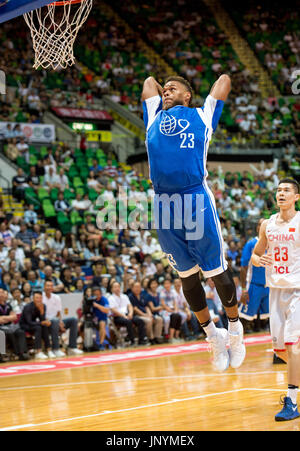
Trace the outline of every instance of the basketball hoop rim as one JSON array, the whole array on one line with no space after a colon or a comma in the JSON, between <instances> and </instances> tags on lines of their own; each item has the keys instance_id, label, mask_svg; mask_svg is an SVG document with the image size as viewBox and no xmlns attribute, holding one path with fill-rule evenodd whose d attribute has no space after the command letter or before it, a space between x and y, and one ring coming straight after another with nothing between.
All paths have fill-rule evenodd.
<instances>
[{"instance_id":1,"label":"basketball hoop rim","mask_svg":"<svg viewBox=\"0 0 300 451\"><path fill-rule=\"evenodd\" d=\"M58 6L63 6L71 4L78 4L83 2L85 0L67 0L63 1L56 1L50 4L52 4Z\"/></svg>"}]
</instances>

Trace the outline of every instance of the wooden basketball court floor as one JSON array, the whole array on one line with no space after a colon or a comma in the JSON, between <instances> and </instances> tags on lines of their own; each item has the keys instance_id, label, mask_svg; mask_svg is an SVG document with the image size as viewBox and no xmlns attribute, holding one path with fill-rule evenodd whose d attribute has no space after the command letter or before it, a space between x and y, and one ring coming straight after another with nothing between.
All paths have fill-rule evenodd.
<instances>
[{"instance_id":1,"label":"wooden basketball court floor","mask_svg":"<svg viewBox=\"0 0 300 451\"><path fill-rule=\"evenodd\" d=\"M9 375L0 378L0 431L215 431L300 431L300 419L282 423L274 422L274 416L281 408L279 403L280 395L286 393L287 365L273 365L272 358L271 343L247 344L247 358L240 369L229 369L224 373L215 373L210 362L211 355L207 351L180 353L160 357L134 360L41 372L33 374Z\"/></svg>"}]
</instances>

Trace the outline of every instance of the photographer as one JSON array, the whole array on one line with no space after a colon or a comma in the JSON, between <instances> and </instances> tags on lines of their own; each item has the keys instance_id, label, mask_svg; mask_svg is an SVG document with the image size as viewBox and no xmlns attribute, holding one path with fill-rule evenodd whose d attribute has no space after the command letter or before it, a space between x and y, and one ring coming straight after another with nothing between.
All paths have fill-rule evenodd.
<instances>
[{"instance_id":1,"label":"photographer","mask_svg":"<svg viewBox=\"0 0 300 451\"><path fill-rule=\"evenodd\" d=\"M94 318L96 318L99 329L99 349L104 351L104 342L106 335L106 331L107 317L110 310L109 305L109 301L102 295L100 287L94 287L93 290L93 295L95 299L93 306Z\"/></svg>"}]
</instances>

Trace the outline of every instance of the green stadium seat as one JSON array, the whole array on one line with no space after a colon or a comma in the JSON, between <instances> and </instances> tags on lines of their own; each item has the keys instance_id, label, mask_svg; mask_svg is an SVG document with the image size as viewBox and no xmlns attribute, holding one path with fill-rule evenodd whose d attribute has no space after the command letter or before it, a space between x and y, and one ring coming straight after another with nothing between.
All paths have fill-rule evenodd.
<instances>
[{"instance_id":1,"label":"green stadium seat","mask_svg":"<svg viewBox=\"0 0 300 451\"><path fill-rule=\"evenodd\" d=\"M75 199L76 196L74 192L73 192L69 189L65 189L64 192L64 199L68 201L70 201L74 199Z\"/></svg>"},{"instance_id":2,"label":"green stadium seat","mask_svg":"<svg viewBox=\"0 0 300 451\"><path fill-rule=\"evenodd\" d=\"M79 225L83 223L83 219L80 214L76 210L72 210L70 216L71 224L74 225Z\"/></svg>"},{"instance_id":3,"label":"green stadium seat","mask_svg":"<svg viewBox=\"0 0 300 451\"><path fill-rule=\"evenodd\" d=\"M55 202L58 198L59 190L58 188L54 188L52 189L51 189L50 193L50 197L53 202Z\"/></svg>"},{"instance_id":4,"label":"green stadium seat","mask_svg":"<svg viewBox=\"0 0 300 451\"><path fill-rule=\"evenodd\" d=\"M99 195L94 189L90 188L89 190L88 188L88 193L89 199L93 202L95 202L97 199Z\"/></svg>"},{"instance_id":5,"label":"green stadium seat","mask_svg":"<svg viewBox=\"0 0 300 451\"><path fill-rule=\"evenodd\" d=\"M42 206L45 218L52 218L56 216L56 212L54 207L50 199L44 199L42 203Z\"/></svg>"},{"instance_id":6,"label":"green stadium seat","mask_svg":"<svg viewBox=\"0 0 300 451\"><path fill-rule=\"evenodd\" d=\"M76 189L80 187L84 187L84 184L79 176L75 176L72 183L73 183L74 188Z\"/></svg>"},{"instance_id":7,"label":"green stadium seat","mask_svg":"<svg viewBox=\"0 0 300 451\"><path fill-rule=\"evenodd\" d=\"M43 200L48 198L49 200L50 198L50 196L48 192L45 188L39 188L38 191L38 198L40 201L44 201Z\"/></svg>"}]
</instances>

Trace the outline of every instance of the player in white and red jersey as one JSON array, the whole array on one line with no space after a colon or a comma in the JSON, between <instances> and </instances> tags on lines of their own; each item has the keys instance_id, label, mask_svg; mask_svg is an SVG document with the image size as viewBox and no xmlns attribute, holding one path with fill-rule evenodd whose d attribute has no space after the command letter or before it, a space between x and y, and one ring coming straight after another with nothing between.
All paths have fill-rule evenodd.
<instances>
[{"instance_id":1,"label":"player in white and red jersey","mask_svg":"<svg viewBox=\"0 0 300 451\"><path fill-rule=\"evenodd\" d=\"M263 222L260 229L259 239L255 247L251 258L253 265L266 267L266 284L270 289L270 326L274 350L288 364L288 392L283 402L284 407L275 417L275 421L285 421L300 417L297 406L297 396L300 378L300 212L295 210L295 206L300 197L299 184L294 179L286 178L279 182L276 194L276 199L279 212Z\"/></svg>"}]
</instances>

